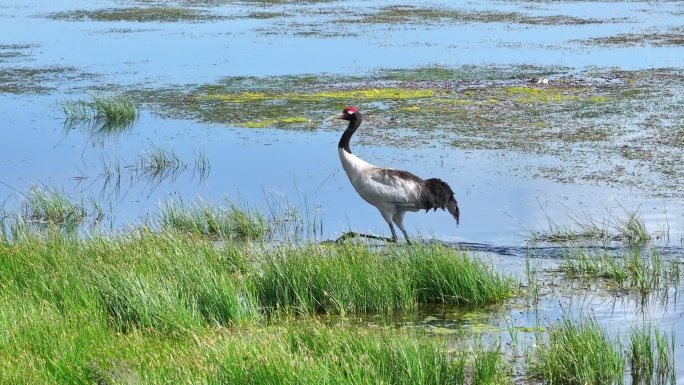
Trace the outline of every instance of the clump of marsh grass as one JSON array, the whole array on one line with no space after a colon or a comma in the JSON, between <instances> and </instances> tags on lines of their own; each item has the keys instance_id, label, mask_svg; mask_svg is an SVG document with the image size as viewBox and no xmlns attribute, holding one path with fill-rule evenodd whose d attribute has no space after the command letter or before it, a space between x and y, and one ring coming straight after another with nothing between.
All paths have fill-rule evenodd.
<instances>
[{"instance_id":1,"label":"clump of marsh grass","mask_svg":"<svg viewBox=\"0 0 684 385\"><path fill-rule=\"evenodd\" d=\"M442 303L471 307L479 307L499 302L510 294L511 280L493 272L491 268L465 252L436 245L407 248L393 248L387 253L375 252L360 244L319 246L286 247L270 250L259 257L261 273L256 279L256 288L261 304L272 311L278 310L306 314L319 313L338 314L379 312L384 313L414 309L419 302Z\"/></svg>"},{"instance_id":2,"label":"clump of marsh grass","mask_svg":"<svg viewBox=\"0 0 684 385\"><path fill-rule=\"evenodd\" d=\"M271 190L265 196L266 208L269 214L269 221L272 227L282 239L290 241L296 241L303 238L310 241L315 240L318 235L323 233L323 222L318 214L320 207L310 207L309 203L306 198L298 194L297 197L298 202L294 203L289 200L287 196L277 191Z\"/></svg>"},{"instance_id":3,"label":"clump of marsh grass","mask_svg":"<svg viewBox=\"0 0 684 385\"><path fill-rule=\"evenodd\" d=\"M579 320L573 320L565 313L558 322L550 325L548 329L548 341L540 343L533 355L528 356L528 373L532 376L553 384L620 384L624 382L624 373L626 362L619 347L608 337L605 331L594 317L585 317Z\"/></svg>"},{"instance_id":4,"label":"clump of marsh grass","mask_svg":"<svg viewBox=\"0 0 684 385\"><path fill-rule=\"evenodd\" d=\"M157 184L168 178L175 180L181 173L187 169L188 164L183 161L173 149L169 150L157 147L153 145L151 150L145 151L138 156L135 169L139 172L138 180L147 180Z\"/></svg>"},{"instance_id":5,"label":"clump of marsh grass","mask_svg":"<svg viewBox=\"0 0 684 385\"><path fill-rule=\"evenodd\" d=\"M627 356L629 361L631 378L634 385L647 384L657 384L661 385L668 384L676 385L676 377L674 361L674 335L671 335L669 339L666 333L661 333L650 324L640 328L633 328L630 333L629 338L629 344L627 348Z\"/></svg>"},{"instance_id":6,"label":"clump of marsh grass","mask_svg":"<svg viewBox=\"0 0 684 385\"><path fill-rule=\"evenodd\" d=\"M211 167L208 159L205 152L201 150L197 151L194 151L195 154L194 169L193 169L195 173L199 174L200 183L205 181L209 174Z\"/></svg>"},{"instance_id":7,"label":"clump of marsh grass","mask_svg":"<svg viewBox=\"0 0 684 385\"><path fill-rule=\"evenodd\" d=\"M158 224L163 228L173 229L182 233L221 238L262 239L271 231L267 223L261 214L248 208L241 208L237 203L226 200L228 207L219 206L201 199L196 201L186 202L182 200L175 201L171 200L159 206Z\"/></svg>"},{"instance_id":8,"label":"clump of marsh grass","mask_svg":"<svg viewBox=\"0 0 684 385\"><path fill-rule=\"evenodd\" d=\"M477 343L472 354L472 361L470 371L470 382L461 381L456 383L464 384L466 383L473 384L505 384L509 383L504 367L499 345L487 348L482 346L481 343ZM461 364L458 360L456 364Z\"/></svg>"},{"instance_id":9,"label":"clump of marsh grass","mask_svg":"<svg viewBox=\"0 0 684 385\"><path fill-rule=\"evenodd\" d=\"M638 214L638 210L631 211L620 205L623 213L619 214L609 210L606 218L599 220L595 219L588 213L576 214L569 211L566 214L566 222L562 223L552 219L542 207L542 209L546 215L548 229L541 231L530 231L532 240L538 242L563 242L587 240L614 241L622 241L632 244L643 243L651 238L642 219Z\"/></svg>"},{"instance_id":10,"label":"clump of marsh grass","mask_svg":"<svg viewBox=\"0 0 684 385\"><path fill-rule=\"evenodd\" d=\"M470 255L464 251L437 245L419 245L396 252L395 258L406 264L405 274L412 276L415 283L418 301L450 304L468 307L479 307L498 302L509 296L511 286L514 282L511 278L496 272L491 266L485 263L475 255Z\"/></svg>"},{"instance_id":11,"label":"clump of marsh grass","mask_svg":"<svg viewBox=\"0 0 684 385\"><path fill-rule=\"evenodd\" d=\"M124 95L103 95L91 94L91 101L81 100L65 100L62 104L62 108L65 114L67 123L72 124L86 122L93 122L94 131L105 132L114 132L122 130L129 127L139 117L139 110L135 103L128 97Z\"/></svg>"},{"instance_id":12,"label":"clump of marsh grass","mask_svg":"<svg viewBox=\"0 0 684 385\"><path fill-rule=\"evenodd\" d=\"M647 253L641 251L640 247L632 247L622 256L612 254L605 250L595 251L583 248L571 248L566 251L565 257L560 264L560 268L569 278L598 278L605 279L621 290L635 290L643 294L659 290L666 291L670 288L678 288L681 277L680 264L673 260L664 261L658 251L654 248L647 249Z\"/></svg>"},{"instance_id":13,"label":"clump of marsh grass","mask_svg":"<svg viewBox=\"0 0 684 385\"><path fill-rule=\"evenodd\" d=\"M21 206L23 215L31 221L50 224L64 225L70 227L75 226L83 222L86 216L92 214L98 221L104 214L104 213L98 202L94 199L90 199L90 211L87 204L83 199L75 199L68 196L63 191L59 191L55 189L41 188L37 186L32 186L29 190L27 194L22 194Z\"/></svg>"}]
</instances>

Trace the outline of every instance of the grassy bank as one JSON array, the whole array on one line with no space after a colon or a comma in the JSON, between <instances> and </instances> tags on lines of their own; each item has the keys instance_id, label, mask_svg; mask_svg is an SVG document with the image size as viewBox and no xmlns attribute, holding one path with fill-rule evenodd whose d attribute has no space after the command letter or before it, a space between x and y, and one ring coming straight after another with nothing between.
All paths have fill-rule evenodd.
<instances>
[{"instance_id":1,"label":"grassy bank","mask_svg":"<svg viewBox=\"0 0 684 385\"><path fill-rule=\"evenodd\" d=\"M154 231L141 226L124 234L82 237L56 230L38 231L17 224L0 243L0 383L128 383L132 382L271 383L303 382L308 383L462 383L469 374L493 378L498 359L480 360L491 370L474 370L470 359L454 359L442 340L415 331L371 329L345 324L331 325L314 321L316 317L292 318L290 314L390 313L414 308L420 302L449 303L474 307L498 302L507 296L511 283L474 257L460 251L437 246L397 247L375 252L362 245L290 246L277 247L229 240L222 242L170 228ZM496 357L495 353L475 355Z\"/></svg>"}]
</instances>

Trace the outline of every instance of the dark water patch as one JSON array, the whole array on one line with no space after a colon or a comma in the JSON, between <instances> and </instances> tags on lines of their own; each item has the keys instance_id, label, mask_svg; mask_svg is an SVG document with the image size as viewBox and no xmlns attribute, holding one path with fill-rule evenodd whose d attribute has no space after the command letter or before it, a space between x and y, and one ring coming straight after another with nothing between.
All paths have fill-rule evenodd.
<instances>
[{"instance_id":1,"label":"dark water patch","mask_svg":"<svg viewBox=\"0 0 684 385\"><path fill-rule=\"evenodd\" d=\"M283 12L252 12L247 15L247 18L258 19L266 19L279 18L288 16L289 15Z\"/></svg>"},{"instance_id":2,"label":"dark water patch","mask_svg":"<svg viewBox=\"0 0 684 385\"><path fill-rule=\"evenodd\" d=\"M143 7L115 8L95 10L77 10L51 13L44 16L53 19L72 21L118 21L141 22L196 22L222 20L228 17L215 15L203 10L192 9L179 7L163 7Z\"/></svg>"},{"instance_id":3,"label":"dark water patch","mask_svg":"<svg viewBox=\"0 0 684 385\"><path fill-rule=\"evenodd\" d=\"M31 53L27 51L37 47L37 45L27 44L0 44L0 59L3 59L5 61L12 59L18 59L30 57Z\"/></svg>"},{"instance_id":4,"label":"dark water patch","mask_svg":"<svg viewBox=\"0 0 684 385\"><path fill-rule=\"evenodd\" d=\"M684 45L684 29L677 27L671 27L669 28L652 29L637 33L626 33L602 37L597 37L581 40L576 40L577 43L614 47L647 46L664 47L673 46L675 47Z\"/></svg>"},{"instance_id":5,"label":"dark water patch","mask_svg":"<svg viewBox=\"0 0 684 385\"><path fill-rule=\"evenodd\" d=\"M563 15L535 16L517 12L506 12L490 10L486 11L474 10L456 10L451 8L441 7L432 8L409 5L395 5L391 6L380 7L379 11L365 15L360 18L338 20L339 23L353 24L358 23L387 24L396 25L438 23L455 23L459 24L472 23L512 23L532 25L579 25L624 22L626 19L606 19L582 18Z\"/></svg>"},{"instance_id":6,"label":"dark water patch","mask_svg":"<svg viewBox=\"0 0 684 385\"><path fill-rule=\"evenodd\" d=\"M74 67L51 66L49 67L15 67L3 68L0 72L0 92L16 94L43 94L57 89L60 84L71 81L93 80L96 75L84 72Z\"/></svg>"}]
</instances>

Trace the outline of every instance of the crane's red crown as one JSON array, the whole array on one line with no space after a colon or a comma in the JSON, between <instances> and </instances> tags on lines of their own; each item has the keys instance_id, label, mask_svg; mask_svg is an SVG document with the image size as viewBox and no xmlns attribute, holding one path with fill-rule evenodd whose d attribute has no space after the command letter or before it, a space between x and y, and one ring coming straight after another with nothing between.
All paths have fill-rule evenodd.
<instances>
[{"instance_id":1,"label":"crane's red crown","mask_svg":"<svg viewBox=\"0 0 684 385\"><path fill-rule=\"evenodd\" d=\"M351 106L345 108L342 113L342 119L349 119L351 115L352 115L358 112L356 108Z\"/></svg>"}]
</instances>

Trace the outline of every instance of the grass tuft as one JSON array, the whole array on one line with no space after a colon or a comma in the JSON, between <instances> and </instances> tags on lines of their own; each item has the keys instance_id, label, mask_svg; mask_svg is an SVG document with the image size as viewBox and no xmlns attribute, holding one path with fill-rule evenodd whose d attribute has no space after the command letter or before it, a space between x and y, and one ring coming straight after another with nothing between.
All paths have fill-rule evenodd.
<instances>
[{"instance_id":1,"label":"grass tuft","mask_svg":"<svg viewBox=\"0 0 684 385\"><path fill-rule=\"evenodd\" d=\"M158 220L161 228L170 229L184 233L219 238L262 239L271 231L267 222L261 214L250 209L241 208L238 204L228 201L229 208L218 206L203 200L189 202L181 201L168 201L161 206Z\"/></svg>"},{"instance_id":2,"label":"grass tuft","mask_svg":"<svg viewBox=\"0 0 684 385\"><path fill-rule=\"evenodd\" d=\"M262 273L257 279L257 289L261 304L270 309L305 314L321 313L334 314L381 312L386 313L414 309L418 302L445 303L462 306L479 307L498 302L509 296L511 281L495 273L486 265L463 252L439 246L418 246L410 248L392 248L388 253L374 252L361 245L326 246L284 247L269 251L260 257Z\"/></svg>"},{"instance_id":3,"label":"grass tuft","mask_svg":"<svg viewBox=\"0 0 684 385\"><path fill-rule=\"evenodd\" d=\"M639 328L633 328L629 336L629 343L627 351L627 356L630 364L632 384L636 385L643 384L672 384L676 384L676 375L674 361L674 334L668 340L667 333L660 333L656 328L650 325Z\"/></svg>"},{"instance_id":4,"label":"grass tuft","mask_svg":"<svg viewBox=\"0 0 684 385\"><path fill-rule=\"evenodd\" d=\"M528 370L531 375L553 384L608 384L623 383L623 376L626 363L618 346L609 339L604 329L602 329L594 317L584 317L577 321L564 314L558 322L549 326L548 331L548 341L540 344L533 357L529 357Z\"/></svg>"},{"instance_id":5,"label":"grass tuft","mask_svg":"<svg viewBox=\"0 0 684 385\"><path fill-rule=\"evenodd\" d=\"M648 250L648 254L644 253L637 247L632 247L624 256L613 255L604 250L597 252L581 248L569 248L564 258L559 267L569 278L598 278L605 279L621 290L635 290L643 294L659 291L667 292L669 288L678 288L681 277L680 263L673 260L664 261L656 249L652 248Z\"/></svg>"},{"instance_id":6,"label":"grass tuft","mask_svg":"<svg viewBox=\"0 0 684 385\"><path fill-rule=\"evenodd\" d=\"M143 180L147 180L153 183L159 183L168 178L175 180L181 173L187 169L188 165L178 156L174 150L167 150L153 145L152 149L144 152L139 155L136 162L136 171L140 172L138 179Z\"/></svg>"},{"instance_id":7,"label":"grass tuft","mask_svg":"<svg viewBox=\"0 0 684 385\"><path fill-rule=\"evenodd\" d=\"M63 192L58 191L55 189L41 188L37 186L32 186L26 195L22 195L22 214L31 221L36 222L50 224L63 225L69 227L74 227L82 223L88 214L92 214L96 220L99 220L104 214L98 202L91 198L89 206L82 198L78 200L68 196Z\"/></svg>"},{"instance_id":8,"label":"grass tuft","mask_svg":"<svg viewBox=\"0 0 684 385\"><path fill-rule=\"evenodd\" d=\"M620 205L623 211L623 215L619 215L609 210L606 218L599 220L595 219L588 213L576 214L570 212L566 214L566 224L554 220L547 214L548 229L540 232L531 231L533 241L540 242L562 242L586 240L621 241L632 244L639 244L651 239L642 218L638 214L638 210L630 211Z\"/></svg>"},{"instance_id":9,"label":"grass tuft","mask_svg":"<svg viewBox=\"0 0 684 385\"><path fill-rule=\"evenodd\" d=\"M92 122L95 127L90 129L94 131L111 133L123 130L131 126L137 119L139 115L139 110L135 103L129 97L122 95L103 95L91 94L91 101L81 100L71 101L67 100L62 103L62 108L65 114L67 123L70 125L83 122Z\"/></svg>"}]
</instances>

